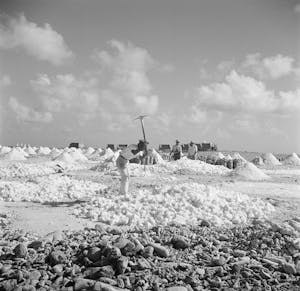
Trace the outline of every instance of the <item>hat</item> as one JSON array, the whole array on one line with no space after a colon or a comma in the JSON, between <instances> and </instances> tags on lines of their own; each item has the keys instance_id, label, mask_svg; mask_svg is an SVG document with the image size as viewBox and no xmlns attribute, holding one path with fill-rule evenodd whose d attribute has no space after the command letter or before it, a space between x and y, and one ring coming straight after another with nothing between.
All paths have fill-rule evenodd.
<instances>
[{"instance_id":1,"label":"hat","mask_svg":"<svg viewBox=\"0 0 300 291\"><path fill-rule=\"evenodd\" d=\"M178 140L176 140L176 143L180 143L180 141Z\"/></svg>"},{"instance_id":2,"label":"hat","mask_svg":"<svg viewBox=\"0 0 300 291\"><path fill-rule=\"evenodd\" d=\"M190 144L194 144L193 140L192 142L191 140Z\"/></svg>"}]
</instances>

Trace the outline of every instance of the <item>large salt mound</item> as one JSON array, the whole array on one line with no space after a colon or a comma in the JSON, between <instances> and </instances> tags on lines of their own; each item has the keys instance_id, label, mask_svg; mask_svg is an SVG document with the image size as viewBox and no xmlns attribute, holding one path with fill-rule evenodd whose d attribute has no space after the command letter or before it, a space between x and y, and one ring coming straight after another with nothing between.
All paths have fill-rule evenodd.
<instances>
[{"instance_id":1,"label":"large salt mound","mask_svg":"<svg viewBox=\"0 0 300 291\"><path fill-rule=\"evenodd\" d=\"M117 225L142 228L148 228L159 225L163 226L174 223L186 225L198 225L200 221L204 219L218 226L231 226L234 224L243 224L248 222L253 219L264 219L275 209L272 205L260 199L250 197L240 193L225 191L220 188L194 183L184 183L177 185L168 185L157 188L147 189L140 189L130 193L128 200L123 201L122 197L114 192L108 192L103 195L94 198L85 205L78 205L74 211L74 215L86 217L112 225Z\"/></svg>"},{"instance_id":2,"label":"large salt mound","mask_svg":"<svg viewBox=\"0 0 300 291\"><path fill-rule=\"evenodd\" d=\"M39 177L29 181L24 182L18 181L0 181L0 199L6 201L22 201L45 202L58 202L76 199L83 199L91 195L95 196L107 188L102 184L86 181L79 181L79 180L70 178L66 176L51 175L46 177Z\"/></svg>"},{"instance_id":3,"label":"large salt mound","mask_svg":"<svg viewBox=\"0 0 300 291\"><path fill-rule=\"evenodd\" d=\"M281 162L271 153L265 153L263 156L263 160L266 165L273 166L281 165Z\"/></svg>"},{"instance_id":4,"label":"large salt mound","mask_svg":"<svg viewBox=\"0 0 300 291\"><path fill-rule=\"evenodd\" d=\"M290 155L282 162L287 165L298 166L300 165L300 159L296 153L294 153Z\"/></svg>"},{"instance_id":5,"label":"large salt mound","mask_svg":"<svg viewBox=\"0 0 300 291\"><path fill-rule=\"evenodd\" d=\"M263 180L271 178L263 172L263 171L259 169L253 164L249 162L247 162L240 165L230 173L230 176L236 177L240 177L244 178L248 180Z\"/></svg>"},{"instance_id":6,"label":"large salt mound","mask_svg":"<svg viewBox=\"0 0 300 291\"><path fill-rule=\"evenodd\" d=\"M21 152L17 149L13 148L12 150L1 157L1 159L6 160L15 161L20 160L18 161L25 160L26 160L26 158L22 152Z\"/></svg>"}]
</instances>

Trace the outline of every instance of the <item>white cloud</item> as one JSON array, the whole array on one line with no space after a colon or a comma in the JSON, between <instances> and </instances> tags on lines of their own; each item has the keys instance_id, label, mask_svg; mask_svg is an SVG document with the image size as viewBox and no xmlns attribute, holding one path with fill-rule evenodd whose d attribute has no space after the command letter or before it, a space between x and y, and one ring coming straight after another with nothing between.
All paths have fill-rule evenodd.
<instances>
[{"instance_id":1,"label":"white cloud","mask_svg":"<svg viewBox=\"0 0 300 291\"><path fill-rule=\"evenodd\" d=\"M213 83L207 86L202 86L196 89L195 97L197 106L202 110L214 110L232 112L238 112L267 113L285 113L299 111L300 107L300 99L299 90L288 92L281 91L276 95L274 91L268 90L263 82L247 76L239 74L235 71L233 71L225 77L225 81L222 83Z\"/></svg>"},{"instance_id":2,"label":"white cloud","mask_svg":"<svg viewBox=\"0 0 300 291\"><path fill-rule=\"evenodd\" d=\"M94 57L101 66L103 70L111 74L111 80L106 91L122 107L133 102L134 107L142 113L155 113L158 107L159 101L158 96L152 94L152 89L153 89L148 76L149 71L159 66L158 62L151 57L147 50L136 46L130 43L125 44L115 40L111 40L109 44L112 50L111 52L105 51L96 51Z\"/></svg>"},{"instance_id":3,"label":"white cloud","mask_svg":"<svg viewBox=\"0 0 300 291\"><path fill-rule=\"evenodd\" d=\"M20 103L16 98L12 97L10 97L8 104L11 109L16 115L17 120L29 122L49 123L49 122L53 121L52 113L48 112L40 112Z\"/></svg>"},{"instance_id":4,"label":"white cloud","mask_svg":"<svg viewBox=\"0 0 300 291\"><path fill-rule=\"evenodd\" d=\"M47 23L42 27L39 26L35 23L27 20L24 15L21 15L17 18L9 18L6 25L0 25L0 48L8 49L21 47L30 55L40 60L48 61L55 65L60 65L74 56L73 54L66 44L62 36L57 32Z\"/></svg>"},{"instance_id":5,"label":"white cloud","mask_svg":"<svg viewBox=\"0 0 300 291\"><path fill-rule=\"evenodd\" d=\"M251 54L247 55L245 60L242 64L242 67L253 72L257 77L264 79L278 79L291 74L295 71L293 65L295 60L293 58L279 54L275 56L268 57L262 58L260 54L256 53L257 54Z\"/></svg>"}]
</instances>

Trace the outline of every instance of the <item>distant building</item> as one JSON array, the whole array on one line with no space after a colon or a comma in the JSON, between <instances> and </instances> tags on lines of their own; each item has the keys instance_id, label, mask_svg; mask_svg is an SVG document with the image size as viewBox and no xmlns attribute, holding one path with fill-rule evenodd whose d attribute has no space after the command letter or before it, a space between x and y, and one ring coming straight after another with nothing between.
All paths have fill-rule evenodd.
<instances>
[{"instance_id":1,"label":"distant building","mask_svg":"<svg viewBox=\"0 0 300 291\"><path fill-rule=\"evenodd\" d=\"M114 151L115 149L115 145L113 144L107 144L107 147L105 148L109 148Z\"/></svg>"},{"instance_id":2,"label":"distant building","mask_svg":"<svg viewBox=\"0 0 300 291\"><path fill-rule=\"evenodd\" d=\"M159 151L162 152L170 152L171 150L171 146L168 144L160 144L159 147Z\"/></svg>"},{"instance_id":3,"label":"distant building","mask_svg":"<svg viewBox=\"0 0 300 291\"><path fill-rule=\"evenodd\" d=\"M69 148L84 148L84 144L82 144L77 142L73 142L69 144Z\"/></svg>"}]
</instances>

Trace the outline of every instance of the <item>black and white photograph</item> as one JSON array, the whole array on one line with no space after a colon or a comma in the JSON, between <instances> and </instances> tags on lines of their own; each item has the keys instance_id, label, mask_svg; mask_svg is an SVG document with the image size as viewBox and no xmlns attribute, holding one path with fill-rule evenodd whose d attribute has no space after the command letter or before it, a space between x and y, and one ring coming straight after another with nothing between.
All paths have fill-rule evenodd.
<instances>
[{"instance_id":1,"label":"black and white photograph","mask_svg":"<svg viewBox=\"0 0 300 291\"><path fill-rule=\"evenodd\" d=\"M0 0L0 291L214 291L300 291L300 0Z\"/></svg>"}]
</instances>

